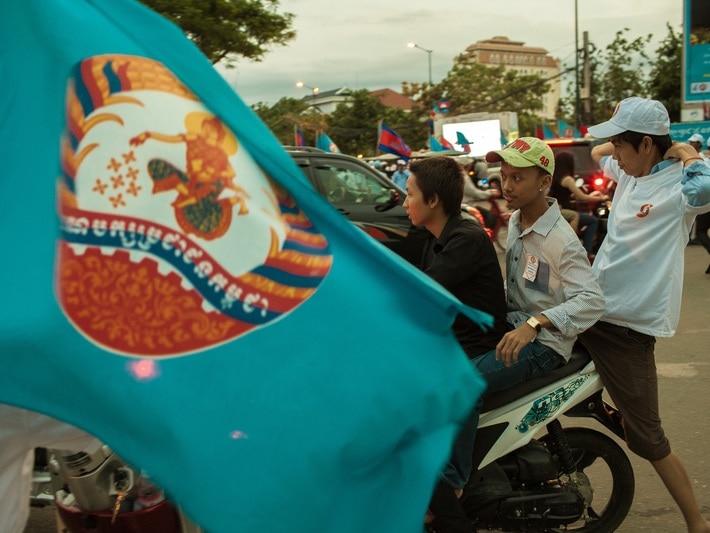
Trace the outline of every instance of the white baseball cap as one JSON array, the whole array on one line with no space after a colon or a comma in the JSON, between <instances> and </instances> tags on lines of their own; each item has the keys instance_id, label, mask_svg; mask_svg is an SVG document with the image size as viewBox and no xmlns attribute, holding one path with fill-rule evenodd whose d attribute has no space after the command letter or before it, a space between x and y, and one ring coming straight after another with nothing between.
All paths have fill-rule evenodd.
<instances>
[{"instance_id":1,"label":"white baseball cap","mask_svg":"<svg viewBox=\"0 0 710 533\"><path fill-rule=\"evenodd\" d=\"M701 146L704 142L704 139L702 135L698 133L695 133L688 138L687 142L690 143L696 142L701 144Z\"/></svg>"},{"instance_id":2,"label":"white baseball cap","mask_svg":"<svg viewBox=\"0 0 710 533\"><path fill-rule=\"evenodd\" d=\"M622 133L626 131L631 131L648 135L668 135L670 130L670 120L666 108L659 101L637 97L629 97L618 103L610 120L595 126L588 128L589 133L596 138L608 138Z\"/></svg>"}]
</instances>

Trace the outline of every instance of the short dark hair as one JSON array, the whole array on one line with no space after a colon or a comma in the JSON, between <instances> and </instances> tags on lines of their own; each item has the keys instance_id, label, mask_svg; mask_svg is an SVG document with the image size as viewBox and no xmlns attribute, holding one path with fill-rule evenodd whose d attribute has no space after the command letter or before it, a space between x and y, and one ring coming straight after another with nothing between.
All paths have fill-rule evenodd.
<instances>
[{"instance_id":1,"label":"short dark hair","mask_svg":"<svg viewBox=\"0 0 710 533\"><path fill-rule=\"evenodd\" d=\"M560 151L555 156L555 167L553 175L553 179L559 180L567 176L574 176L575 168L575 163L573 154L568 151Z\"/></svg>"},{"instance_id":2,"label":"short dark hair","mask_svg":"<svg viewBox=\"0 0 710 533\"><path fill-rule=\"evenodd\" d=\"M442 203L445 213L450 216L460 211L463 198L464 179L462 166L452 158L445 156L434 156L429 158L420 159L410 164L410 172L415 175L417 185L423 195L423 199L427 202L437 195Z\"/></svg>"},{"instance_id":3,"label":"short dark hair","mask_svg":"<svg viewBox=\"0 0 710 533\"><path fill-rule=\"evenodd\" d=\"M616 136L619 140L627 142L638 152L639 147L644 137L649 137L652 141L659 149L661 155L664 155L668 149L672 146L672 140L669 134L663 135L653 135L630 131L625 131Z\"/></svg>"}]
</instances>

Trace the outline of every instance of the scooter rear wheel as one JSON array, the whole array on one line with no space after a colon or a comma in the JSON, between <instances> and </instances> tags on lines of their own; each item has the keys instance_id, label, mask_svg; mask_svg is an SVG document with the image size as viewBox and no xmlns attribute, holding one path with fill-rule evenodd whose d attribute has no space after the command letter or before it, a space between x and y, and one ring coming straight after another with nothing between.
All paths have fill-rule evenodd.
<instances>
[{"instance_id":1,"label":"scooter rear wheel","mask_svg":"<svg viewBox=\"0 0 710 533\"><path fill-rule=\"evenodd\" d=\"M584 428L565 428L564 432L577 470L587 476L594 491L594 498L587 506L587 518L558 529L547 529L551 532L580 531L587 533L606 533L617 530L627 515L633 502L635 483L633 468L624 450L611 438L595 430ZM549 436L542 438L554 453L554 444ZM562 479L564 475L560 465L559 474Z\"/></svg>"}]
</instances>

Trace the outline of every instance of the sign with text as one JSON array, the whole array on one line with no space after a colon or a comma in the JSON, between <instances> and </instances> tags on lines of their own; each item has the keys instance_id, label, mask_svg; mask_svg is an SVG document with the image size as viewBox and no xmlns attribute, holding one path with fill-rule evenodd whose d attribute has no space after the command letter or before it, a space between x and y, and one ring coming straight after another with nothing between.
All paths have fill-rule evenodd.
<instances>
[{"instance_id":1,"label":"sign with text","mask_svg":"<svg viewBox=\"0 0 710 533\"><path fill-rule=\"evenodd\" d=\"M684 17L684 65L683 98L684 102L698 102L710 100L710 3L706 0L685 0Z\"/></svg>"},{"instance_id":2,"label":"sign with text","mask_svg":"<svg viewBox=\"0 0 710 533\"><path fill-rule=\"evenodd\" d=\"M670 127L670 135L673 141L682 142L686 142L690 136L697 133L701 135L706 139L710 136L710 121L705 121L701 122L681 123L673 123Z\"/></svg>"}]
</instances>

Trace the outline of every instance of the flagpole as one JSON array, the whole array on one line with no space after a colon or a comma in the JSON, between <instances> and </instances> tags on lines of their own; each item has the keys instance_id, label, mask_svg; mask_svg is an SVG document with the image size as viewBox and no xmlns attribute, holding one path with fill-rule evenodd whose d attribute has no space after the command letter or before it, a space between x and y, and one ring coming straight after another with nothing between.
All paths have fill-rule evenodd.
<instances>
[{"instance_id":1,"label":"flagpole","mask_svg":"<svg viewBox=\"0 0 710 533\"><path fill-rule=\"evenodd\" d=\"M381 152L379 148L381 136L381 128L383 123L383 119L380 119L377 124L377 137L376 141L375 154L380 156L380 152Z\"/></svg>"}]
</instances>

